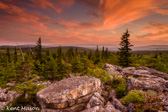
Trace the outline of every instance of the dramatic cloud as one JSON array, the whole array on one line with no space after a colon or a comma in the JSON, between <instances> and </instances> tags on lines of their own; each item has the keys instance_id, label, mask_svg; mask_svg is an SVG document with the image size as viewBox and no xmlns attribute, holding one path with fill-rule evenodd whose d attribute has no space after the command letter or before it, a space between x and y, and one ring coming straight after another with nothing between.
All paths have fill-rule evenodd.
<instances>
[{"instance_id":1,"label":"dramatic cloud","mask_svg":"<svg viewBox=\"0 0 168 112\"><path fill-rule=\"evenodd\" d=\"M99 9L103 16L103 20L104 28L115 28L121 26L125 24L127 24L133 21L150 15L154 13L159 13L165 15L167 15L168 10L165 10L161 9L161 6L164 4L168 4L168 1L166 0L162 1L162 2L154 0L138 0L140 1L132 0L101 0L100 2Z\"/></svg>"},{"instance_id":2,"label":"dramatic cloud","mask_svg":"<svg viewBox=\"0 0 168 112\"><path fill-rule=\"evenodd\" d=\"M34 43L40 35L45 43L65 43L88 44L97 43L95 44L115 43L119 42L121 36L125 30L127 28L133 32L135 36L131 36L131 40L135 43L139 43L135 41L145 42L148 38L150 44L158 42L158 43L162 44L163 41L168 43L167 35L168 37L168 24L159 22L150 22L154 17L156 21L158 15L166 19L168 14L168 0L130 0L0 0L0 44L10 42L17 43L15 42L28 43L26 42ZM161 21L159 17L157 21ZM149 26L145 24L149 22ZM140 30L143 29L143 31Z\"/></svg>"}]
</instances>

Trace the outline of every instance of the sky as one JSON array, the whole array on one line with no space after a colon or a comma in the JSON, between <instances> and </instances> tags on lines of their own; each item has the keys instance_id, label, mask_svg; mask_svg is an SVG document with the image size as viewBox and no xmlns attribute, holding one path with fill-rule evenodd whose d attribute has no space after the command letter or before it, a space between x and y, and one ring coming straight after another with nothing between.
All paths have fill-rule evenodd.
<instances>
[{"instance_id":1,"label":"sky","mask_svg":"<svg viewBox=\"0 0 168 112\"><path fill-rule=\"evenodd\" d=\"M168 0L0 0L0 45L4 45L29 44L35 44L40 36L42 39L42 43L47 45L66 44L101 44L118 45L124 32L128 29L130 36L130 43L136 46L153 45L168 45Z\"/></svg>"}]
</instances>

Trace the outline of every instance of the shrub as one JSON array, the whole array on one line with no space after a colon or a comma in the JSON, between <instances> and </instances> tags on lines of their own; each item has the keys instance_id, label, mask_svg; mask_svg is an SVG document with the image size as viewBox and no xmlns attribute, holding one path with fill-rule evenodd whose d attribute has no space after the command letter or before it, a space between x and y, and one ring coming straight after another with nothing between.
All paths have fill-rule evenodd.
<instances>
[{"instance_id":1,"label":"shrub","mask_svg":"<svg viewBox=\"0 0 168 112\"><path fill-rule=\"evenodd\" d=\"M143 108L145 109L143 110L148 110L152 111L163 110L163 107L161 103L158 102L161 102L159 98L156 94L156 93L153 92L148 90L145 94L145 104Z\"/></svg>"},{"instance_id":2,"label":"shrub","mask_svg":"<svg viewBox=\"0 0 168 112\"><path fill-rule=\"evenodd\" d=\"M108 72L100 68L90 69L89 67L87 74L89 77L94 77L98 78L104 83L108 81L111 81L112 79L112 78L109 74L108 76Z\"/></svg>"},{"instance_id":3,"label":"shrub","mask_svg":"<svg viewBox=\"0 0 168 112\"><path fill-rule=\"evenodd\" d=\"M29 81L30 80L36 77L38 77L38 75L34 74L30 75L28 77Z\"/></svg>"},{"instance_id":4,"label":"shrub","mask_svg":"<svg viewBox=\"0 0 168 112\"><path fill-rule=\"evenodd\" d=\"M130 103L134 103L138 104L145 103L145 96L143 92L141 91L135 90L133 90L129 92L128 95L121 99L121 101L123 104L127 104L128 105Z\"/></svg>"},{"instance_id":5,"label":"shrub","mask_svg":"<svg viewBox=\"0 0 168 112\"><path fill-rule=\"evenodd\" d=\"M163 106L158 102L160 102L162 101L159 101L159 97L154 93L150 91L144 92L136 90L133 90L129 92L128 95L121 99L121 102L124 104L128 105L130 103L134 103L134 106L136 110L136 112L152 111L153 112L160 110L163 110Z\"/></svg>"},{"instance_id":6,"label":"shrub","mask_svg":"<svg viewBox=\"0 0 168 112\"><path fill-rule=\"evenodd\" d=\"M117 90L116 91L116 94L117 98L121 98L126 95L127 91L126 93L127 88L127 84L125 79L123 78L116 78L112 80L112 85L111 85L113 89Z\"/></svg>"},{"instance_id":7,"label":"shrub","mask_svg":"<svg viewBox=\"0 0 168 112\"><path fill-rule=\"evenodd\" d=\"M44 88L44 86L42 85L38 85L34 84L31 80L29 81L28 81L25 83L19 84L21 85L16 86L15 91L17 91L17 92L22 94L23 91L23 95L19 97L16 101L12 102L11 103L12 106L24 106L28 104L34 106L35 104L36 102L37 104L36 97L36 93L40 90Z\"/></svg>"}]
</instances>

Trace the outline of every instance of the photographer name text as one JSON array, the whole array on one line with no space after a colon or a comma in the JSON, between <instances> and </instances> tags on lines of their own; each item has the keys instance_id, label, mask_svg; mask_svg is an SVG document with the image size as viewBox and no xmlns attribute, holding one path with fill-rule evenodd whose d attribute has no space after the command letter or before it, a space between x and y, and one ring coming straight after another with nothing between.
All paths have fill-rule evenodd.
<instances>
[{"instance_id":1,"label":"photographer name text","mask_svg":"<svg viewBox=\"0 0 168 112\"><path fill-rule=\"evenodd\" d=\"M36 111L40 110L40 107L33 107L19 106L15 107L9 106L5 106L7 107L0 107L0 110L4 110L13 111L25 110L30 111Z\"/></svg>"}]
</instances>

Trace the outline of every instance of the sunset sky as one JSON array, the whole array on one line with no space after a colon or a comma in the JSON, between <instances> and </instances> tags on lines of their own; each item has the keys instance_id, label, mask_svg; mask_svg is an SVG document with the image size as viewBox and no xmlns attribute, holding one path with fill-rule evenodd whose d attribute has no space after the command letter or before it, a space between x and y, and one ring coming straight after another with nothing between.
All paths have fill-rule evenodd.
<instances>
[{"instance_id":1,"label":"sunset sky","mask_svg":"<svg viewBox=\"0 0 168 112\"><path fill-rule=\"evenodd\" d=\"M130 37L131 43L136 46L145 45L168 45L168 0L0 0L0 45L5 45L7 44L16 45L16 43L21 44L35 44L38 38L41 37L43 44L105 44L118 45L121 37L128 27L131 36Z\"/></svg>"}]
</instances>

